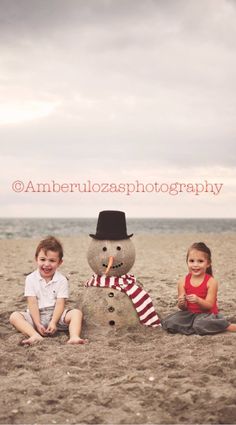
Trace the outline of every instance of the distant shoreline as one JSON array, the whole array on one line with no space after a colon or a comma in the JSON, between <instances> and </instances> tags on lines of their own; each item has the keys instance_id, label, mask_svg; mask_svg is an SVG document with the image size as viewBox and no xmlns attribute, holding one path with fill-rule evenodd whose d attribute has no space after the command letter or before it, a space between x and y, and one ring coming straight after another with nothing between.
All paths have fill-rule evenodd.
<instances>
[{"instance_id":1,"label":"distant shoreline","mask_svg":"<svg viewBox=\"0 0 236 425\"><path fill-rule=\"evenodd\" d=\"M0 239L38 238L50 234L57 236L61 236L65 237L87 235L95 231L97 223L97 218L0 218ZM176 234L199 233L215 233L219 234L226 233L236 233L236 219L224 218L223 219L217 218L147 218L127 218L127 227L130 233L134 233L134 235L145 234Z\"/></svg>"}]
</instances>

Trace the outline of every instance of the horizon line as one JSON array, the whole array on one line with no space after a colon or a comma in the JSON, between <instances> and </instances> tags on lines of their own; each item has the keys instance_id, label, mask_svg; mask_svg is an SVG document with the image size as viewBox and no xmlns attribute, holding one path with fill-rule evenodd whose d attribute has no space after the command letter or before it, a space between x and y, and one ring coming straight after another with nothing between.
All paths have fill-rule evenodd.
<instances>
[{"instance_id":1,"label":"horizon line","mask_svg":"<svg viewBox=\"0 0 236 425\"><path fill-rule=\"evenodd\" d=\"M186 219L192 220L199 219L214 219L219 220L224 219L224 220L228 219L229 220L236 219L236 217L208 217L210 216L202 217L197 216L193 217L188 217L184 216L180 217L165 217L149 216L137 217L133 216L127 217L126 215L126 220L135 219L181 219L179 220ZM1 217L0 215L0 220L3 219L9 220L12 219L96 219L99 217L97 216L83 216L79 217L71 216L62 216L58 217L48 216L41 217L37 216L27 216L21 217L17 216L7 217L5 216Z\"/></svg>"}]
</instances>

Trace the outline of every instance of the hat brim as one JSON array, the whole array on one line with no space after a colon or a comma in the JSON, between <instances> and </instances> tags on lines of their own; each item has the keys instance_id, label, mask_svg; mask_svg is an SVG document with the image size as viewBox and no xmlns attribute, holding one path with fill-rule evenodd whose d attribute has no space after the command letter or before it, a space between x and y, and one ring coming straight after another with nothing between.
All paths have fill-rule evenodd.
<instances>
[{"instance_id":1,"label":"hat brim","mask_svg":"<svg viewBox=\"0 0 236 425\"><path fill-rule=\"evenodd\" d=\"M104 235L90 234L88 235L94 239L101 240L123 240L128 239L134 235L132 234L124 236L119 236L121 235L115 236L110 235L112 236L106 235L106 236Z\"/></svg>"}]
</instances>

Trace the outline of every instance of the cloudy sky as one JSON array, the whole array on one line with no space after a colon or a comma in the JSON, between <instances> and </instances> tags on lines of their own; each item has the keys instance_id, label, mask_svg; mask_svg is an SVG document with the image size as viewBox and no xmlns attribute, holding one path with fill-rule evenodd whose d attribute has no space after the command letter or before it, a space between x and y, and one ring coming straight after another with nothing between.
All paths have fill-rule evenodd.
<instances>
[{"instance_id":1,"label":"cloudy sky","mask_svg":"<svg viewBox=\"0 0 236 425\"><path fill-rule=\"evenodd\" d=\"M122 209L131 217L235 217L236 188L235 154L236 116L236 1L230 0L0 0L0 69L1 217L95 217L101 209ZM168 188L176 182L191 185L174 195L169 193ZM148 191L127 194L127 184L137 186L138 182ZM214 194L209 184L223 184L218 194ZM203 192L196 195L196 184L202 185ZM123 183L124 192L114 192ZM86 188L87 192L79 192L78 188Z\"/></svg>"}]
</instances>

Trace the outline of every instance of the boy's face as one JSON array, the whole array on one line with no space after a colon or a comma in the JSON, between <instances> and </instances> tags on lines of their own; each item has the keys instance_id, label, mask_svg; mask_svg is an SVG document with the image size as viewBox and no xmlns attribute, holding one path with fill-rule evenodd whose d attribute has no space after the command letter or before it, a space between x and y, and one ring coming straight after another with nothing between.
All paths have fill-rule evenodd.
<instances>
[{"instance_id":1,"label":"boy's face","mask_svg":"<svg viewBox=\"0 0 236 425\"><path fill-rule=\"evenodd\" d=\"M59 253L49 250L45 253L42 249L37 256L36 260L41 277L45 279L47 282L51 280L57 269L62 262L59 257Z\"/></svg>"}]
</instances>

